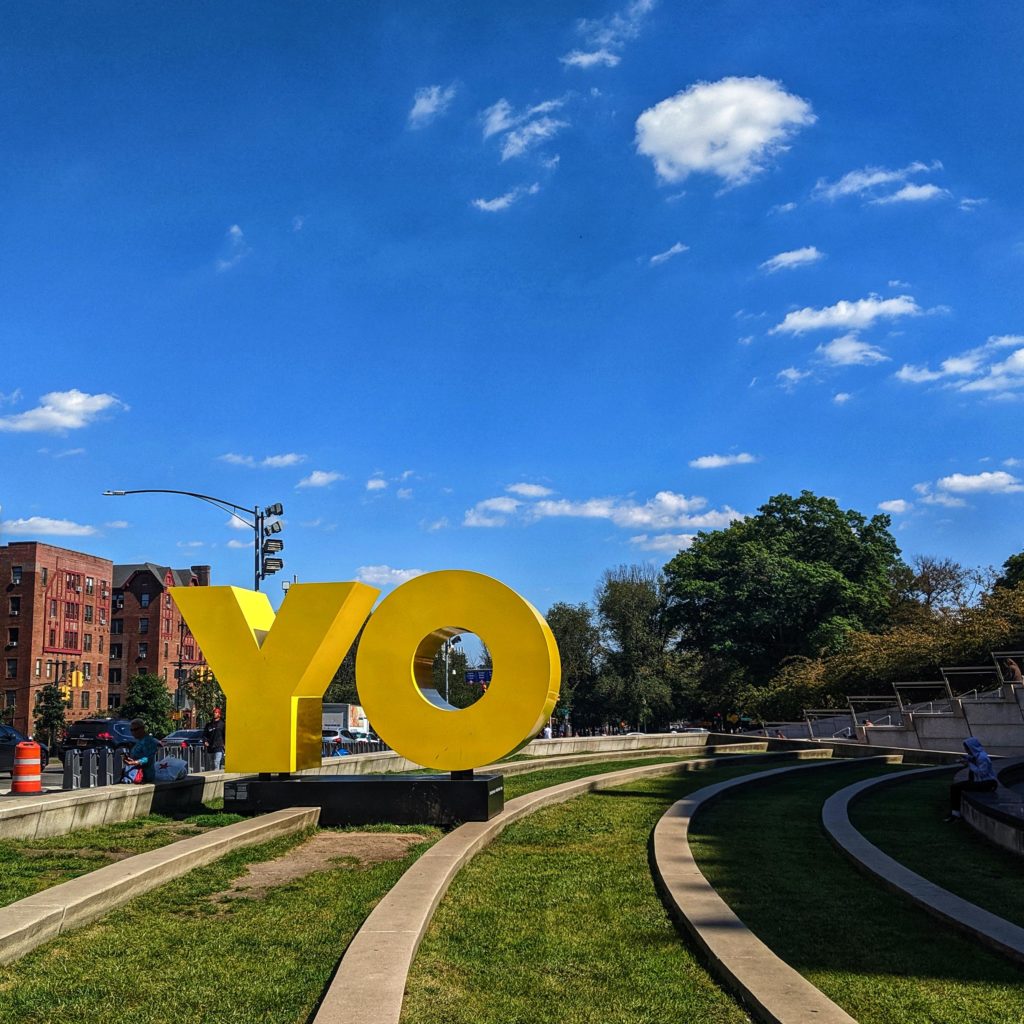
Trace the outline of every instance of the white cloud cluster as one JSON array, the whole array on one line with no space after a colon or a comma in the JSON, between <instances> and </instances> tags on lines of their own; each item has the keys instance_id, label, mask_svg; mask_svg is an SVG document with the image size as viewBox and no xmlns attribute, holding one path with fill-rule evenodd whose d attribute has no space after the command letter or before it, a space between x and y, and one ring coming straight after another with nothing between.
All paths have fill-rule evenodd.
<instances>
[{"instance_id":1,"label":"white cloud cluster","mask_svg":"<svg viewBox=\"0 0 1024 1024\"><path fill-rule=\"evenodd\" d=\"M89 394L76 389L65 391L55 391L44 394L36 408L20 413L0 417L0 432L49 432L60 433L88 426L104 413L113 410L130 408L111 394Z\"/></svg>"},{"instance_id":2,"label":"white cloud cluster","mask_svg":"<svg viewBox=\"0 0 1024 1024\"><path fill-rule=\"evenodd\" d=\"M992 336L983 345L946 358L934 370L926 366L906 364L896 372L895 377L904 382L917 384L944 381L946 385L959 391L989 393L997 397L1024 388L1024 336L1016 335ZM1014 350L1001 358L1006 349Z\"/></svg>"},{"instance_id":3,"label":"white cloud cluster","mask_svg":"<svg viewBox=\"0 0 1024 1024\"><path fill-rule=\"evenodd\" d=\"M782 387L789 390L811 375L811 371L802 371L795 367L788 367L776 373L776 377Z\"/></svg>"},{"instance_id":4,"label":"white cloud cluster","mask_svg":"<svg viewBox=\"0 0 1024 1024\"><path fill-rule=\"evenodd\" d=\"M316 488L325 487L343 478L342 473L330 471L315 470L306 477L299 481L296 488Z\"/></svg>"},{"instance_id":5,"label":"white cloud cluster","mask_svg":"<svg viewBox=\"0 0 1024 1024\"><path fill-rule=\"evenodd\" d=\"M878 504L878 508L884 512L894 514L904 514L912 509L912 503L902 499L895 499L891 500L883 501Z\"/></svg>"},{"instance_id":6,"label":"white cloud cluster","mask_svg":"<svg viewBox=\"0 0 1024 1024\"><path fill-rule=\"evenodd\" d=\"M814 246L807 246L799 249L779 253L759 265L759 269L768 273L773 273L783 269L790 269L815 263L826 257L825 255Z\"/></svg>"},{"instance_id":7,"label":"white cloud cluster","mask_svg":"<svg viewBox=\"0 0 1024 1024\"><path fill-rule=\"evenodd\" d=\"M453 83L447 86L431 85L417 89L414 95L414 102L408 116L408 127L414 130L422 128L446 112L457 92L457 83Z\"/></svg>"},{"instance_id":8,"label":"white cloud cluster","mask_svg":"<svg viewBox=\"0 0 1024 1024\"><path fill-rule=\"evenodd\" d=\"M715 454L698 457L689 462L690 468L703 469L712 469L738 465L750 464L758 461L757 457L746 451L731 455L721 455Z\"/></svg>"},{"instance_id":9,"label":"white cloud cluster","mask_svg":"<svg viewBox=\"0 0 1024 1024\"><path fill-rule=\"evenodd\" d=\"M385 564L361 566L356 570L356 580L378 587L385 587L399 585L424 574L424 570L414 568L406 569L394 568Z\"/></svg>"},{"instance_id":10,"label":"white cloud cluster","mask_svg":"<svg viewBox=\"0 0 1024 1024\"><path fill-rule=\"evenodd\" d=\"M866 298L853 301L841 300L832 306L817 309L809 307L789 312L782 322L770 329L769 334L784 333L799 334L809 330L824 329L839 329L852 331L870 328L879 320L890 320L905 316L918 316L924 312L911 296L905 295L884 299L877 295L871 295Z\"/></svg>"},{"instance_id":11,"label":"white cloud cluster","mask_svg":"<svg viewBox=\"0 0 1024 1024\"><path fill-rule=\"evenodd\" d=\"M642 550L673 554L679 551L688 549L696 538L696 534L681 533L683 534L664 533L655 535L640 534L630 538L630 542L637 545Z\"/></svg>"},{"instance_id":12,"label":"white cloud cluster","mask_svg":"<svg viewBox=\"0 0 1024 1024\"><path fill-rule=\"evenodd\" d=\"M492 199L479 198L471 200L471 205L482 212L499 212L507 209L527 195L534 195L540 191L540 183L534 183L528 186L519 186L503 194Z\"/></svg>"},{"instance_id":13,"label":"white cloud cluster","mask_svg":"<svg viewBox=\"0 0 1024 1024\"><path fill-rule=\"evenodd\" d=\"M367 480L365 485L365 489L370 492L386 490L389 485L387 480L380 476L374 476Z\"/></svg>"},{"instance_id":14,"label":"white cloud cluster","mask_svg":"<svg viewBox=\"0 0 1024 1024\"><path fill-rule=\"evenodd\" d=\"M808 101L786 91L779 82L760 77L749 78L729 77L713 83L700 82L644 111L636 121L636 145L639 152L651 158L658 176L664 182L680 182L693 172L717 174L729 187L744 184L765 169L771 157L787 148L787 143L800 128L817 120Z\"/></svg>"},{"instance_id":15,"label":"white cloud cluster","mask_svg":"<svg viewBox=\"0 0 1024 1024\"><path fill-rule=\"evenodd\" d=\"M914 484L913 489L919 496L920 504L947 507L963 507L967 504L963 499L944 492L935 492L929 482Z\"/></svg>"},{"instance_id":16,"label":"white cloud cluster","mask_svg":"<svg viewBox=\"0 0 1024 1024\"><path fill-rule=\"evenodd\" d=\"M662 264L673 258L675 256L683 253L689 250L689 246L677 241L668 249L654 255L649 258L649 264L654 266Z\"/></svg>"},{"instance_id":17,"label":"white cloud cluster","mask_svg":"<svg viewBox=\"0 0 1024 1024\"><path fill-rule=\"evenodd\" d=\"M833 183L822 179L817 182L813 193L816 198L835 200L852 196L860 197L871 203L883 203L917 201L924 201L948 194L945 190L932 184L918 185L907 180L915 175L942 169L942 164L937 161L930 164L916 161L902 168L892 169L871 166L849 172Z\"/></svg>"},{"instance_id":18,"label":"white cloud cluster","mask_svg":"<svg viewBox=\"0 0 1024 1024\"><path fill-rule=\"evenodd\" d=\"M251 468L287 468L304 462L308 456L298 453L286 453L266 456L262 459L258 459L254 456L228 452L218 457L219 460L234 465L245 466Z\"/></svg>"},{"instance_id":19,"label":"white cloud cluster","mask_svg":"<svg viewBox=\"0 0 1024 1024\"><path fill-rule=\"evenodd\" d=\"M251 250L245 239L244 233L238 224L229 227L226 232L227 248L227 255L217 260L216 267L218 272L224 272L231 269L250 254Z\"/></svg>"},{"instance_id":20,"label":"white cloud cluster","mask_svg":"<svg viewBox=\"0 0 1024 1024\"><path fill-rule=\"evenodd\" d=\"M859 339L855 332L851 332L834 339L826 344L818 346L817 351L824 361L835 366L871 365L881 362L888 361L889 357L879 348Z\"/></svg>"},{"instance_id":21,"label":"white cloud cluster","mask_svg":"<svg viewBox=\"0 0 1024 1024\"><path fill-rule=\"evenodd\" d=\"M541 143L552 138L570 123L552 115L564 106L565 98L548 100L517 113L506 99L502 98L483 112L483 135L485 139L497 135L501 135L501 157L502 161L523 155Z\"/></svg>"},{"instance_id":22,"label":"white cloud cluster","mask_svg":"<svg viewBox=\"0 0 1024 1024\"><path fill-rule=\"evenodd\" d=\"M519 496L529 498L535 498L546 497L554 493L552 489L538 484L533 484L525 482L520 482L506 486L506 491Z\"/></svg>"},{"instance_id":23,"label":"white cloud cluster","mask_svg":"<svg viewBox=\"0 0 1024 1024\"><path fill-rule=\"evenodd\" d=\"M939 479L936 484L939 489L956 494L1006 493L1016 493L1024 491L1024 486L1018 478L1004 471L985 471L977 474L969 474L955 473Z\"/></svg>"},{"instance_id":24,"label":"white cloud cluster","mask_svg":"<svg viewBox=\"0 0 1024 1024\"><path fill-rule=\"evenodd\" d=\"M69 520L35 516L3 521L0 525L0 531L17 536L33 535L38 536L60 536L69 537L92 536L98 532L95 527L74 522Z\"/></svg>"},{"instance_id":25,"label":"white cloud cluster","mask_svg":"<svg viewBox=\"0 0 1024 1024\"><path fill-rule=\"evenodd\" d=\"M645 18L656 5L656 0L634 0L626 8L607 17L599 19L581 19L576 28L588 49L576 49L561 57L560 61L566 66L587 69L600 66L613 67L619 65L621 49L640 33Z\"/></svg>"}]
</instances>

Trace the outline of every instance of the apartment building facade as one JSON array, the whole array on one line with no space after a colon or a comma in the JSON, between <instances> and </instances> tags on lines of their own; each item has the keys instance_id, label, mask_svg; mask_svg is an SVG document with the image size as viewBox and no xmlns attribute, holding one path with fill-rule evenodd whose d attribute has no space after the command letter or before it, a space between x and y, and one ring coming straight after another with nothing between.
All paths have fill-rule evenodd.
<instances>
[{"instance_id":1,"label":"apartment building facade","mask_svg":"<svg viewBox=\"0 0 1024 1024\"><path fill-rule=\"evenodd\" d=\"M50 683L68 686L71 698L67 721L74 721L106 708L113 570L112 561L31 540L0 546L0 584L5 589L0 604L0 639L3 643L3 706L12 716L13 726L28 735L33 731L32 713L39 688Z\"/></svg>"}]
</instances>

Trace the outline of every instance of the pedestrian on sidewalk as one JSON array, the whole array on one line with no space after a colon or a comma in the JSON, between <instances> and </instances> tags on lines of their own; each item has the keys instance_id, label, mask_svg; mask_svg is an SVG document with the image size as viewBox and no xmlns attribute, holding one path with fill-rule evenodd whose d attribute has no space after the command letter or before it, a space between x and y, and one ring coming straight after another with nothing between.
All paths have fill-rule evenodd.
<instances>
[{"instance_id":1,"label":"pedestrian on sidewalk","mask_svg":"<svg viewBox=\"0 0 1024 1024\"><path fill-rule=\"evenodd\" d=\"M214 763L213 770L218 771L223 769L225 750L225 722L221 707L213 707L213 719L204 726L204 746L213 756Z\"/></svg>"}]
</instances>

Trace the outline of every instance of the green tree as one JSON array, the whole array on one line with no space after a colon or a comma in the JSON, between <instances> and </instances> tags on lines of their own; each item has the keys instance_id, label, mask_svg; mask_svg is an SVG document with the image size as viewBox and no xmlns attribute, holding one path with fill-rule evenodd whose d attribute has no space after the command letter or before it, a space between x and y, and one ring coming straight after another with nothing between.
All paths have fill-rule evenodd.
<instances>
[{"instance_id":1,"label":"green tree","mask_svg":"<svg viewBox=\"0 0 1024 1024\"><path fill-rule=\"evenodd\" d=\"M361 630L328 686L323 698L324 702L331 703L360 704L356 683L355 664Z\"/></svg>"},{"instance_id":2,"label":"green tree","mask_svg":"<svg viewBox=\"0 0 1024 1024\"><path fill-rule=\"evenodd\" d=\"M137 674L129 680L126 693L126 699L118 710L121 716L127 718L140 718L145 722L150 733L160 738L174 730L174 724L172 719L173 699L162 678L155 674Z\"/></svg>"},{"instance_id":3,"label":"green tree","mask_svg":"<svg viewBox=\"0 0 1024 1024\"><path fill-rule=\"evenodd\" d=\"M561 665L561 689L554 715L577 723L593 718L594 693L601 653L601 639L599 630L595 622L593 609L586 603L575 605L559 602L550 608L545 617L558 645Z\"/></svg>"},{"instance_id":4,"label":"green tree","mask_svg":"<svg viewBox=\"0 0 1024 1024\"><path fill-rule=\"evenodd\" d=\"M35 737L44 741L52 752L55 748L57 737L62 734L66 726L66 711L69 705L62 694L61 689L54 683L48 683L37 691L33 712Z\"/></svg>"},{"instance_id":5,"label":"green tree","mask_svg":"<svg viewBox=\"0 0 1024 1024\"><path fill-rule=\"evenodd\" d=\"M183 686L187 697L193 708L195 726L212 720L214 707L225 709L225 696L212 672L208 670L193 671L185 679Z\"/></svg>"},{"instance_id":6,"label":"green tree","mask_svg":"<svg viewBox=\"0 0 1024 1024\"><path fill-rule=\"evenodd\" d=\"M681 630L682 644L721 665L723 670L739 669L746 684L765 685L785 659L797 656L812 658L839 651L854 631L878 632L893 622L894 580L905 567L890 529L890 518L881 514L868 519L854 510L842 510L834 500L803 491L797 498L782 493L771 498L755 516L733 523L726 530L699 534L690 549L679 553L665 568L671 620Z\"/></svg>"},{"instance_id":7,"label":"green tree","mask_svg":"<svg viewBox=\"0 0 1024 1024\"><path fill-rule=\"evenodd\" d=\"M1003 564L1001 573L995 581L995 587L1009 589L1019 586L1024 580L1024 553L1017 553L1009 557Z\"/></svg>"},{"instance_id":8,"label":"green tree","mask_svg":"<svg viewBox=\"0 0 1024 1024\"><path fill-rule=\"evenodd\" d=\"M439 649L434 658L432 668L433 685L443 699L447 693L448 703L457 708L468 707L481 697L483 692L480 687L466 683L466 672L468 668L468 658L460 644L450 644L447 662L448 680L447 691L445 684L445 672L446 668L444 646Z\"/></svg>"}]
</instances>

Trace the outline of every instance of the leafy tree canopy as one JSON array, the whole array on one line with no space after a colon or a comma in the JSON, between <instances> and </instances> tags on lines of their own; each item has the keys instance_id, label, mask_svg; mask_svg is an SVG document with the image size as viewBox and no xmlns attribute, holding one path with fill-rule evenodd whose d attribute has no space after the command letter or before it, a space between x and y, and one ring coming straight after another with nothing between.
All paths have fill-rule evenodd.
<instances>
[{"instance_id":1,"label":"leafy tree canopy","mask_svg":"<svg viewBox=\"0 0 1024 1024\"><path fill-rule=\"evenodd\" d=\"M117 712L124 718L141 718L146 724L149 732L161 739L175 728L172 718L173 706L173 699L162 678L156 675L147 673L134 676L129 680L125 700Z\"/></svg>"}]
</instances>

